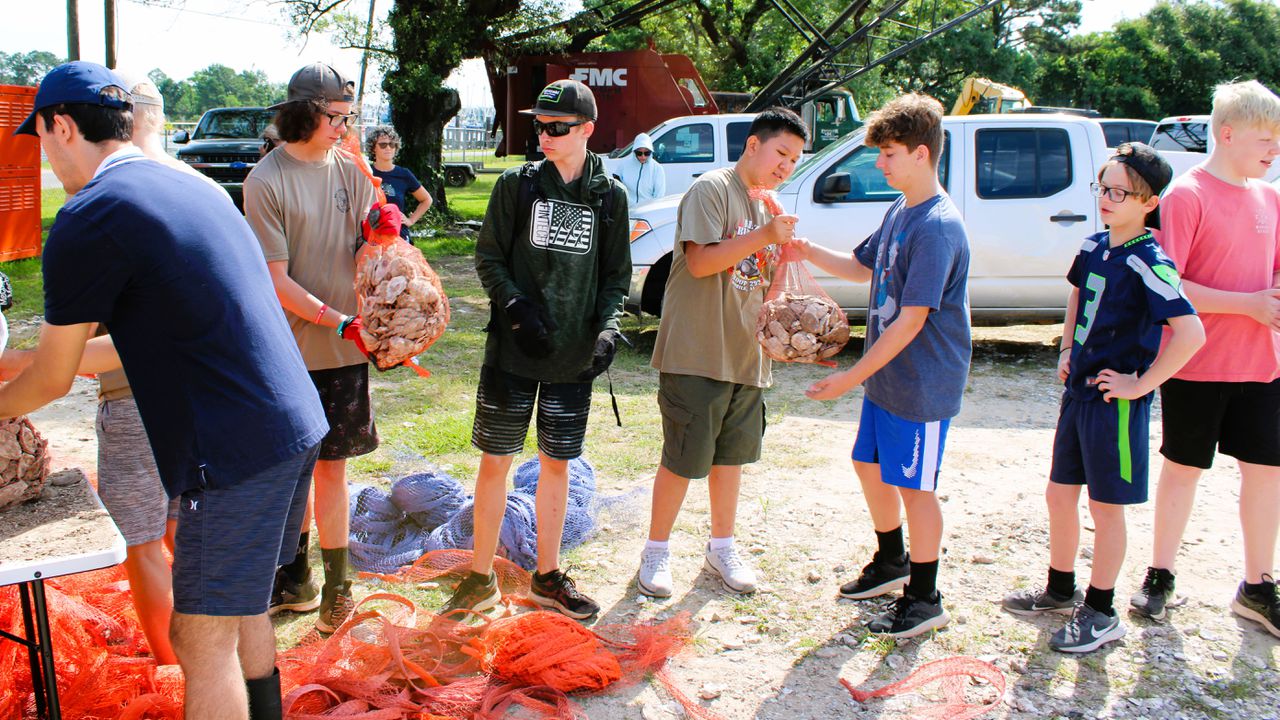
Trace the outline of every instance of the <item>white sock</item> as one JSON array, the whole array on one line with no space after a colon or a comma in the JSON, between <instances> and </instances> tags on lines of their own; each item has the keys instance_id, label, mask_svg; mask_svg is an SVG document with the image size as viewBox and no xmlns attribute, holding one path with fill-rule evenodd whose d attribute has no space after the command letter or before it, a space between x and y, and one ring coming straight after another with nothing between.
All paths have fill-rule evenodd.
<instances>
[{"instance_id":1,"label":"white sock","mask_svg":"<svg viewBox=\"0 0 1280 720\"><path fill-rule=\"evenodd\" d=\"M734 542L734 536L730 536L725 538L710 537L710 550L717 550L727 548L733 546Z\"/></svg>"},{"instance_id":2,"label":"white sock","mask_svg":"<svg viewBox=\"0 0 1280 720\"><path fill-rule=\"evenodd\" d=\"M655 549L668 550L669 545L669 541L661 541L647 540L645 547L646 550L651 549Z\"/></svg>"}]
</instances>

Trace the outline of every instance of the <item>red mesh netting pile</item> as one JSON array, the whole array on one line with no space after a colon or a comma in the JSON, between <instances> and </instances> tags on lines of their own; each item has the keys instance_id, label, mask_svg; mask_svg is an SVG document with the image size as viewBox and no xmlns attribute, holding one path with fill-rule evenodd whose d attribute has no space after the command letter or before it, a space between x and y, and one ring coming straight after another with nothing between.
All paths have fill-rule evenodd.
<instances>
[{"instance_id":1,"label":"red mesh netting pile","mask_svg":"<svg viewBox=\"0 0 1280 720\"><path fill-rule=\"evenodd\" d=\"M661 668L691 640L687 614L656 625L599 625L590 629L555 613L522 611L495 620L479 617L443 617L419 608L402 595L383 593L364 598L353 617L328 639L297 646L279 655L287 719L298 720L338 717L371 720L421 719L586 718L567 694L600 692L616 684L640 681L654 672L695 719L715 717L673 687ZM180 719L182 678L177 667L157 667L147 653L120 568L46 581L62 710L64 718ZM35 714L26 649L8 642L0 644L0 717L29 717ZM468 571L470 552L448 550L429 553L397 574L376 576L389 581L420 583ZM527 604L529 573L500 558L496 567L509 608ZM24 635L16 588L0 588L0 629Z\"/></svg>"}]
</instances>

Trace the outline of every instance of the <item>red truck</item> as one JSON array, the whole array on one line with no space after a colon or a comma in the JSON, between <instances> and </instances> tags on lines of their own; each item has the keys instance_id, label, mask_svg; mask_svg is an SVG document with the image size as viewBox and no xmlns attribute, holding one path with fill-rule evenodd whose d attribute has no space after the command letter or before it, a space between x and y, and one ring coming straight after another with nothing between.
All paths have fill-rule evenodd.
<instances>
[{"instance_id":1,"label":"red truck","mask_svg":"<svg viewBox=\"0 0 1280 720\"><path fill-rule=\"evenodd\" d=\"M551 81L570 78L579 80L592 88L601 112L588 146L591 151L604 154L630 143L638 132L643 132L672 117L719 113L720 109L690 59L683 54L662 54L650 49L632 51L523 56L504 68L490 68L489 77L496 112L497 124L503 132L495 154L535 157L538 147L529 118L518 114L520 110L532 107L539 91Z\"/></svg>"}]
</instances>

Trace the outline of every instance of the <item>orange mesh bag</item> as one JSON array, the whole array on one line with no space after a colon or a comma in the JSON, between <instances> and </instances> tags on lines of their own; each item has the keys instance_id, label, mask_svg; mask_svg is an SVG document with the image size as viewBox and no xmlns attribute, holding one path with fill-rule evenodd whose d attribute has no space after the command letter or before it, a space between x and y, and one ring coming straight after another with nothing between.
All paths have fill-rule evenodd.
<instances>
[{"instance_id":1,"label":"orange mesh bag","mask_svg":"<svg viewBox=\"0 0 1280 720\"><path fill-rule=\"evenodd\" d=\"M756 337L768 357L779 362L815 363L833 366L827 359L839 353L849 339L848 318L838 304L819 286L801 260L794 259L789 247L784 245L769 288L757 319ZM750 197L761 200L774 216L785 213L771 191L753 190Z\"/></svg>"},{"instance_id":2,"label":"orange mesh bag","mask_svg":"<svg viewBox=\"0 0 1280 720\"><path fill-rule=\"evenodd\" d=\"M871 691L858 690L845 678L840 681L856 701L863 703L872 698L893 696L909 693L936 682L942 690L943 699L939 702L911 707L911 717L927 720L972 720L995 710L1003 697L1006 683L1003 673L992 664L966 656L958 656L934 661L922 665L902 680ZM994 697L974 702L965 697L972 678L984 681L994 690Z\"/></svg>"}]
</instances>

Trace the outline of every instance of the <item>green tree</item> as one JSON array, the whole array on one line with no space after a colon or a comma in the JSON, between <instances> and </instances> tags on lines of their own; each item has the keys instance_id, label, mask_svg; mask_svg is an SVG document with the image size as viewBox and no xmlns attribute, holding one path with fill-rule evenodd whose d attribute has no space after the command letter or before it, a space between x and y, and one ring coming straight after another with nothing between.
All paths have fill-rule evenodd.
<instances>
[{"instance_id":1,"label":"green tree","mask_svg":"<svg viewBox=\"0 0 1280 720\"><path fill-rule=\"evenodd\" d=\"M7 53L0 50L0 84L36 86L51 69L66 61L50 52L37 50L24 53Z\"/></svg>"}]
</instances>

